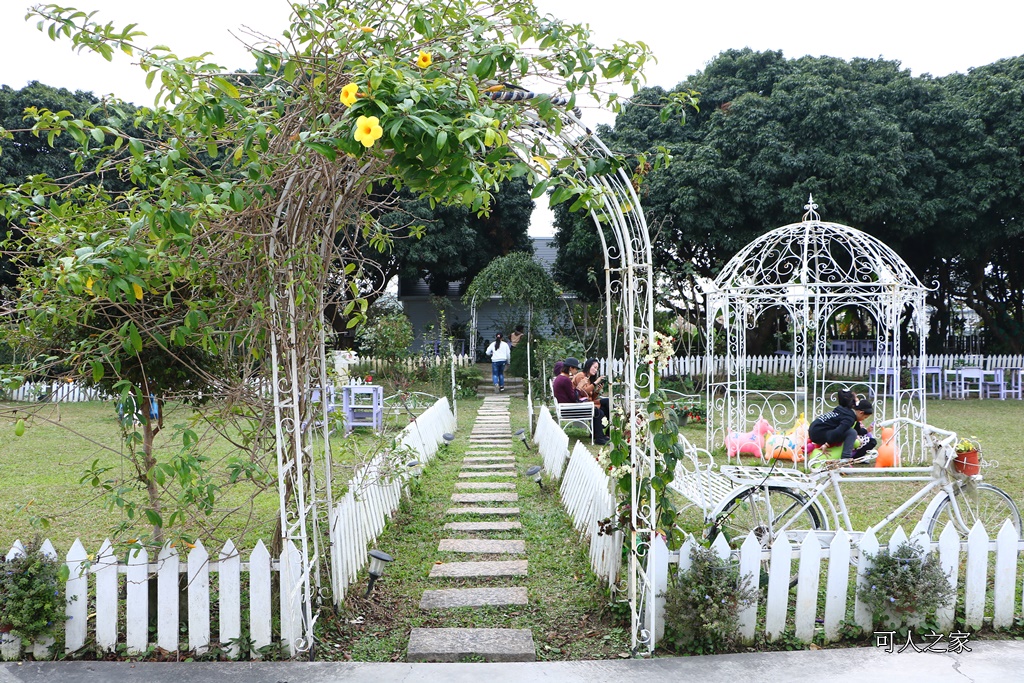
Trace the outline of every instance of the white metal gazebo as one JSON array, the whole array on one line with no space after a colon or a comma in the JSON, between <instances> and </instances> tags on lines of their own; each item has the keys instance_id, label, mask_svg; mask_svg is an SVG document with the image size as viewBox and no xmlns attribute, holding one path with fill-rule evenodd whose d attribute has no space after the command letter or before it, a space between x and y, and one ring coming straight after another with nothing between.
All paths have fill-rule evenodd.
<instances>
[{"instance_id":1,"label":"white metal gazebo","mask_svg":"<svg viewBox=\"0 0 1024 683\"><path fill-rule=\"evenodd\" d=\"M877 238L845 225L820 221L812 196L801 222L774 229L750 243L732 258L712 284L706 285L707 325L706 379L708 408L707 446L721 445L729 432L747 432L761 416L779 431L788 428L804 413L809 421L834 403L838 389L849 386L874 400L876 421L905 416L925 423L925 340L927 327L926 288L902 258ZM747 354L748 332L754 329L765 315L776 315L786 322L792 354L794 380L792 390L766 391L748 387L748 373L754 371ZM839 376L842 357L833 353L846 343L833 338L835 316L852 308L865 323L867 339L858 340L856 352L870 357L867 380ZM905 329L915 338L908 350L900 347ZM724 348L716 360L714 348Z\"/></svg>"}]
</instances>

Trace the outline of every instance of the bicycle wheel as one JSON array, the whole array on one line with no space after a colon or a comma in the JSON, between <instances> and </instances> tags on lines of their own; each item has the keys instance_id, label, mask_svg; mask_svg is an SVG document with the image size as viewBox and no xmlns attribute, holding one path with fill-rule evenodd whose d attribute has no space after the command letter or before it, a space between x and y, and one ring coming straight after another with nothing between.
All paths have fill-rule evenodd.
<instances>
[{"instance_id":1,"label":"bicycle wheel","mask_svg":"<svg viewBox=\"0 0 1024 683\"><path fill-rule=\"evenodd\" d=\"M709 532L709 540L714 541L720 532L732 548L739 548L750 532L754 532L762 547L768 548L774 540L777 529L786 526L786 530L799 531L816 530L822 528L820 512L814 504L804 509L808 501L805 496L791 489L783 488L751 486L737 494L723 509Z\"/></svg>"},{"instance_id":2,"label":"bicycle wheel","mask_svg":"<svg viewBox=\"0 0 1024 683\"><path fill-rule=\"evenodd\" d=\"M957 506L963 521L963 526L957 521L948 495L943 494L943 499L939 502L930 519L928 529L929 537L936 541L948 522L952 521L955 527L962 537L966 537L975 522L981 521L990 538L994 538L1006 520L1010 520L1017 532L1018 537L1021 537L1022 526L1020 512L1008 494L992 484L982 483L976 485L976 493L969 491L969 486L960 487L955 493Z\"/></svg>"}]
</instances>

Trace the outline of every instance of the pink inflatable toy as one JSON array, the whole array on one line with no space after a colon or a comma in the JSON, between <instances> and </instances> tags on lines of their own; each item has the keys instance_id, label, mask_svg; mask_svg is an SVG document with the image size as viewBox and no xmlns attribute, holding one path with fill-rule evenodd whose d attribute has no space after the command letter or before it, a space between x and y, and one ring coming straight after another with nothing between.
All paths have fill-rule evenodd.
<instances>
[{"instance_id":1,"label":"pink inflatable toy","mask_svg":"<svg viewBox=\"0 0 1024 683\"><path fill-rule=\"evenodd\" d=\"M761 418L755 423L752 431L747 433L732 432L726 437L725 442L727 449L727 456L730 460L734 455L738 461L741 454L749 454L764 459L764 452L765 438L768 434L772 434L774 430L765 419Z\"/></svg>"}]
</instances>

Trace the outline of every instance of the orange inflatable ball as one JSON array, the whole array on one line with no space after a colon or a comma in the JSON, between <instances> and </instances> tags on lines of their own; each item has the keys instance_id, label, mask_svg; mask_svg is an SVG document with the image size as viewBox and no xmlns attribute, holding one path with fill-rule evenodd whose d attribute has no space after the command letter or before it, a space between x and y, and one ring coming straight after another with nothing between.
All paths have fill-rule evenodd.
<instances>
[{"instance_id":1,"label":"orange inflatable ball","mask_svg":"<svg viewBox=\"0 0 1024 683\"><path fill-rule=\"evenodd\" d=\"M877 449L877 457L875 461L875 466L881 468L898 466L898 445L894 439L894 431L892 427L886 427L881 430L881 442Z\"/></svg>"}]
</instances>

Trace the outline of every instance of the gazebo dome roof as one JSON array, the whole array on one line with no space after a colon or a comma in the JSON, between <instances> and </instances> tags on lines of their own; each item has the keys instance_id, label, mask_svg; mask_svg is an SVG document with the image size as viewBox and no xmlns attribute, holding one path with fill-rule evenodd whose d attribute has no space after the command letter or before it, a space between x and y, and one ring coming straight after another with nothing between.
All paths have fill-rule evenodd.
<instances>
[{"instance_id":1,"label":"gazebo dome roof","mask_svg":"<svg viewBox=\"0 0 1024 683\"><path fill-rule=\"evenodd\" d=\"M894 286L898 289L926 289L903 259L884 243L871 235L845 225L821 221L815 212L813 199L803 221L772 230L752 241L732 258L715 279L714 288L720 291L788 289L801 285L822 294L830 290L869 289Z\"/></svg>"}]
</instances>

